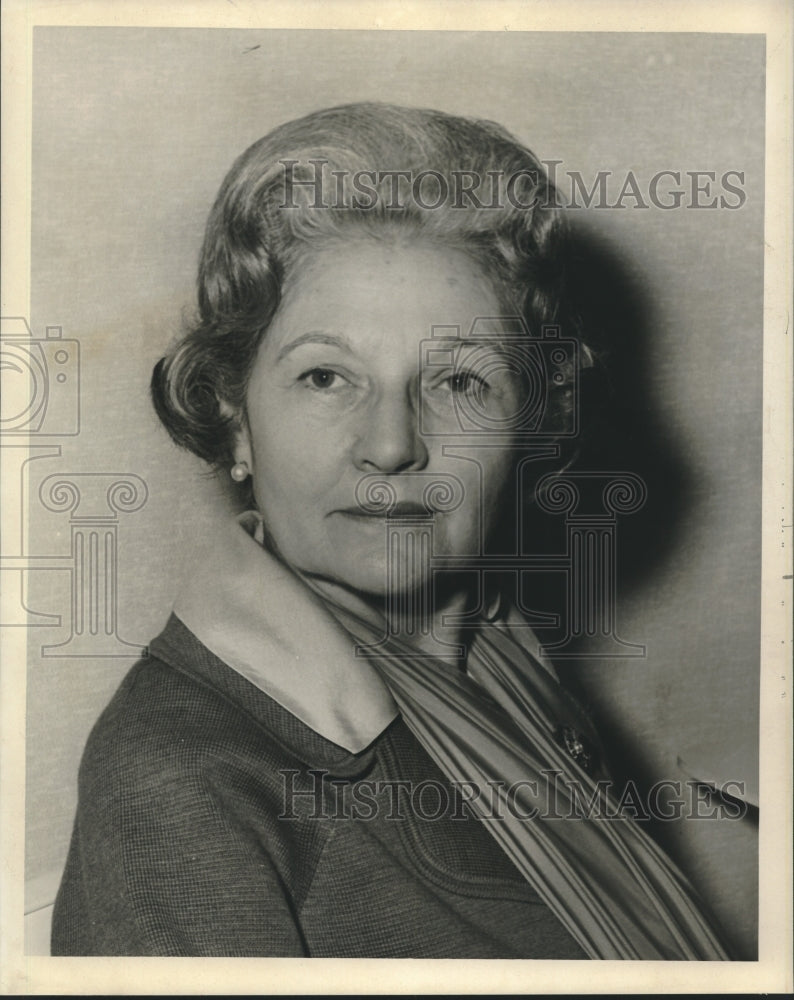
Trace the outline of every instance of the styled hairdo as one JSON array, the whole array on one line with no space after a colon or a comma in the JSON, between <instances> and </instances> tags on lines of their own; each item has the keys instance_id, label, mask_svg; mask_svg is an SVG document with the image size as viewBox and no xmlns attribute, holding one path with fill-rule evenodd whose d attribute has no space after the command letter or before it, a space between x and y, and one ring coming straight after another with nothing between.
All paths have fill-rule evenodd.
<instances>
[{"instance_id":1,"label":"styled hairdo","mask_svg":"<svg viewBox=\"0 0 794 1000\"><path fill-rule=\"evenodd\" d=\"M468 252L491 277L509 313L521 316L532 334L538 335L546 324L560 323L571 334L563 293L564 227L555 192L537 158L498 124L433 111L374 103L359 103L323 110L280 126L252 145L235 161L222 185L208 218L198 274L198 314L192 326L155 367L151 387L155 409L174 441L214 465L231 465L236 421L222 412L221 401L235 412L242 412L248 379L258 348L278 307L284 285L303 254L342 239L418 238Z\"/></svg>"}]
</instances>

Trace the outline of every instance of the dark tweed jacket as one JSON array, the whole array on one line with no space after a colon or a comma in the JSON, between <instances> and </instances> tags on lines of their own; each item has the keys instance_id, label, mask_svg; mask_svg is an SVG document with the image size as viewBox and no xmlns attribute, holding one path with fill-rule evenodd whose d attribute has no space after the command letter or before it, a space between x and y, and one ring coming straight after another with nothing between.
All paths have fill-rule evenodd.
<instances>
[{"instance_id":1,"label":"dark tweed jacket","mask_svg":"<svg viewBox=\"0 0 794 1000\"><path fill-rule=\"evenodd\" d=\"M206 649L174 615L145 658L134 666L91 733L80 768L78 809L69 856L55 908L52 939L53 955L276 956L478 958L585 958L584 953L497 846L481 822L469 816L432 761L399 717L364 751L355 755L321 737Z\"/></svg>"}]
</instances>

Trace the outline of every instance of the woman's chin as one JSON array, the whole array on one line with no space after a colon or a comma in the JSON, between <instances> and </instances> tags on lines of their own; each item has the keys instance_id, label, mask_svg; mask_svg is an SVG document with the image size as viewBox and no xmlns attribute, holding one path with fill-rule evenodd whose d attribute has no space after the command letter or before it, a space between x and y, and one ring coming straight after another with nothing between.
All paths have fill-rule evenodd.
<instances>
[{"instance_id":1,"label":"woman's chin","mask_svg":"<svg viewBox=\"0 0 794 1000\"><path fill-rule=\"evenodd\" d=\"M399 572L398 567L388 566L384 557L369 563L363 561L354 566L337 566L334 577L340 585L380 602L399 594L414 592L427 584L427 575L418 573L405 575Z\"/></svg>"},{"instance_id":2,"label":"woman's chin","mask_svg":"<svg viewBox=\"0 0 794 1000\"><path fill-rule=\"evenodd\" d=\"M388 564L385 554L366 556L362 554L360 558L340 557L331 565L324 567L305 567L303 571L313 577L355 593L373 603L381 605L390 597L415 592L428 584L429 579L426 573L412 572L400 572L399 567Z\"/></svg>"},{"instance_id":3,"label":"woman's chin","mask_svg":"<svg viewBox=\"0 0 794 1000\"><path fill-rule=\"evenodd\" d=\"M438 553L434 552L431 567L429 550L414 533L408 532L401 536L402 543L389 549L385 523L379 519L350 518L332 523L334 530L317 539L317 544L308 546L305 539L289 539L293 544L283 546L282 551L286 561L304 573L343 587L378 602L401 593L408 594L427 586L441 562L443 552L449 547L442 538Z\"/></svg>"},{"instance_id":4,"label":"woman's chin","mask_svg":"<svg viewBox=\"0 0 794 1000\"><path fill-rule=\"evenodd\" d=\"M327 544L315 550L324 564L321 568L322 575L352 590L383 600L391 593L415 590L429 578L430 567L396 552L388 553L385 525L380 519L350 519L341 523L327 540Z\"/></svg>"}]
</instances>

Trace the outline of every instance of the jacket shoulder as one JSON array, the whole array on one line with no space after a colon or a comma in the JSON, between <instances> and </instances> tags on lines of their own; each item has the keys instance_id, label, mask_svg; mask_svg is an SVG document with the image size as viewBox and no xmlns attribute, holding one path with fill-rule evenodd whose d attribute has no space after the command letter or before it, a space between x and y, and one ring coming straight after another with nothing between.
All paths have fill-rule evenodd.
<instances>
[{"instance_id":1,"label":"jacket shoulder","mask_svg":"<svg viewBox=\"0 0 794 1000\"><path fill-rule=\"evenodd\" d=\"M157 787L175 780L186 781L207 775L207 769L244 769L253 756L259 761L259 777L295 761L267 728L219 690L177 669L155 655L150 655L134 665L95 724L88 738L80 767L80 787L100 785L114 794L130 793L139 787L151 797Z\"/></svg>"},{"instance_id":2,"label":"jacket shoulder","mask_svg":"<svg viewBox=\"0 0 794 1000\"><path fill-rule=\"evenodd\" d=\"M176 668L155 654L136 662L91 731L80 766L78 806L70 852L55 911L54 954L303 954L303 945L293 918L294 906L302 897L328 831L305 823L286 823L278 820L283 808L282 770L296 764L261 720L207 680Z\"/></svg>"}]
</instances>

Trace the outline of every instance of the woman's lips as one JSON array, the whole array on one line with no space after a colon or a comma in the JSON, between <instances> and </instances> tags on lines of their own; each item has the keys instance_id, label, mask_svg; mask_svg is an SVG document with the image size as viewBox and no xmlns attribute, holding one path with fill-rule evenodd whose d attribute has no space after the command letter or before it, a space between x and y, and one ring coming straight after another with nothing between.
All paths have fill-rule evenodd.
<instances>
[{"instance_id":1,"label":"woman's lips","mask_svg":"<svg viewBox=\"0 0 794 1000\"><path fill-rule=\"evenodd\" d=\"M381 520L414 517L432 517L436 512L422 504L410 501L400 501L382 510L369 510L359 507L351 507L341 509L335 512L346 516L371 520Z\"/></svg>"}]
</instances>

